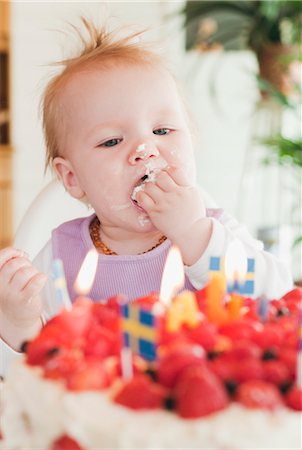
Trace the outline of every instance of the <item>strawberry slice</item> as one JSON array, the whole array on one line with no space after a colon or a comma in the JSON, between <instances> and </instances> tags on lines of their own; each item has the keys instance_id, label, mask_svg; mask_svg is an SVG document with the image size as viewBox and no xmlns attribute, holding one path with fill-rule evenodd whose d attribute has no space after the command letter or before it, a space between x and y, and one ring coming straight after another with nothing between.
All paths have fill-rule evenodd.
<instances>
[{"instance_id":1,"label":"strawberry slice","mask_svg":"<svg viewBox=\"0 0 302 450\"><path fill-rule=\"evenodd\" d=\"M78 444L74 439L66 435L64 435L54 442L50 450L86 450Z\"/></svg>"},{"instance_id":2,"label":"strawberry slice","mask_svg":"<svg viewBox=\"0 0 302 450\"><path fill-rule=\"evenodd\" d=\"M190 339L203 347L207 351L213 349L216 343L217 327L215 324L207 322L202 322L195 327L196 328L191 328L186 330Z\"/></svg>"},{"instance_id":3,"label":"strawberry slice","mask_svg":"<svg viewBox=\"0 0 302 450\"><path fill-rule=\"evenodd\" d=\"M188 367L181 376L175 387L175 391L176 409L179 415L184 418L195 418L202 417L223 409L227 406L229 402L227 394L225 389L219 378L211 372L205 367Z\"/></svg>"},{"instance_id":4,"label":"strawberry slice","mask_svg":"<svg viewBox=\"0 0 302 450\"><path fill-rule=\"evenodd\" d=\"M101 362L95 359L87 359L83 365L76 371L70 373L66 380L67 389L74 391L95 390L101 390L109 386L109 377L105 365Z\"/></svg>"},{"instance_id":5,"label":"strawberry slice","mask_svg":"<svg viewBox=\"0 0 302 450\"><path fill-rule=\"evenodd\" d=\"M300 390L297 386L293 386L287 395L286 398L286 405L292 409L299 411L302 411L302 391L301 387Z\"/></svg>"},{"instance_id":6,"label":"strawberry slice","mask_svg":"<svg viewBox=\"0 0 302 450\"><path fill-rule=\"evenodd\" d=\"M163 407L164 400L166 393L165 389L159 385L151 381L149 377L145 375L141 374L133 377L129 382L125 383L121 389L114 398L114 401L119 404L135 410L146 409L154 409Z\"/></svg>"},{"instance_id":7,"label":"strawberry slice","mask_svg":"<svg viewBox=\"0 0 302 450\"><path fill-rule=\"evenodd\" d=\"M120 343L119 334L115 334L112 330L108 329L103 326L95 324L90 330L87 334L84 351L87 357L97 357L101 359L114 355L118 353L120 348Z\"/></svg>"},{"instance_id":8,"label":"strawberry slice","mask_svg":"<svg viewBox=\"0 0 302 450\"><path fill-rule=\"evenodd\" d=\"M173 348L165 354L163 356L159 361L157 374L159 383L166 387L172 388L175 384L180 374L188 367L194 365L201 365L205 364L204 353L203 349L197 346L186 344L184 344L178 348Z\"/></svg>"},{"instance_id":9,"label":"strawberry slice","mask_svg":"<svg viewBox=\"0 0 302 450\"><path fill-rule=\"evenodd\" d=\"M291 379L290 374L290 373L287 367L282 361L276 360L271 360L263 362L263 365L264 379L269 382L278 385L285 383Z\"/></svg>"},{"instance_id":10,"label":"strawberry slice","mask_svg":"<svg viewBox=\"0 0 302 450\"><path fill-rule=\"evenodd\" d=\"M253 380L259 380L263 379L264 374L263 373L263 366L261 361L256 359L252 359L250 358L248 359L244 359L244 360L240 362L238 361L236 365L235 376L235 380L241 383L246 381Z\"/></svg>"},{"instance_id":11,"label":"strawberry slice","mask_svg":"<svg viewBox=\"0 0 302 450\"><path fill-rule=\"evenodd\" d=\"M272 410L282 405L282 400L281 395L279 391L276 386L270 383L264 381L258 380L252 380L246 382L242 384L238 387L236 399L246 407L254 409L255 408L259 408Z\"/></svg>"},{"instance_id":12,"label":"strawberry slice","mask_svg":"<svg viewBox=\"0 0 302 450\"><path fill-rule=\"evenodd\" d=\"M285 341L285 332L283 328L277 323L267 323L262 331L255 336L255 341L262 349L275 348L279 348Z\"/></svg>"}]
</instances>

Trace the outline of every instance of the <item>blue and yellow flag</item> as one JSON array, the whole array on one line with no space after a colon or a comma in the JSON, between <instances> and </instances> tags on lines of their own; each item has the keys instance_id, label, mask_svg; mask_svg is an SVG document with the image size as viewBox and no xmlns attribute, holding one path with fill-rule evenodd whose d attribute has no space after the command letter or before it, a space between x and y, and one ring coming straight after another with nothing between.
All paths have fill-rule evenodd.
<instances>
[{"instance_id":1,"label":"blue and yellow flag","mask_svg":"<svg viewBox=\"0 0 302 450\"><path fill-rule=\"evenodd\" d=\"M227 289L228 292L233 292L235 291L244 296L253 295L254 291L255 262L254 258L248 258L247 271L245 279L240 282L240 284L235 280L233 284L228 282ZM216 257L210 257L210 265L209 269L211 273L219 272L224 274L224 258Z\"/></svg>"},{"instance_id":2,"label":"blue and yellow flag","mask_svg":"<svg viewBox=\"0 0 302 450\"><path fill-rule=\"evenodd\" d=\"M130 347L132 351L147 360L152 361L156 359L156 349L158 340L157 317L150 311L132 303L130 304L121 306L121 328L123 336L123 342L126 347Z\"/></svg>"}]
</instances>

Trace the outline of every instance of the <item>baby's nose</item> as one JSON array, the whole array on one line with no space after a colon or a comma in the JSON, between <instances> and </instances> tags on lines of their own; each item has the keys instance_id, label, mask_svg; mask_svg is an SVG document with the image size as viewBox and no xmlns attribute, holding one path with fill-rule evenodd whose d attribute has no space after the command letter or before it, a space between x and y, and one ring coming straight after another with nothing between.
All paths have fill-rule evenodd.
<instances>
[{"instance_id":1,"label":"baby's nose","mask_svg":"<svg viewBox=\"0 0 302 450\"><path fill-rule=\"evenodd\" d=\"M139 145L131 152L129 156L129 160L130 164L134 165L141 161L144 161L155 157L155 158L159 156L159 151L154 143L150 142L151 143L143 143Z\"/></svg>"}]
</instances>

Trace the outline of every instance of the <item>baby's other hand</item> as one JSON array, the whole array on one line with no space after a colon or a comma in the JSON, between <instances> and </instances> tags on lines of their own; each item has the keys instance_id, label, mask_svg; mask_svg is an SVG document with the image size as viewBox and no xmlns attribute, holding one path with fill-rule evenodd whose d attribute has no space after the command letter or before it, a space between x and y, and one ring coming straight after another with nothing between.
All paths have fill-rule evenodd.
<instances>
[{"instance_id":1,"label":"baby's other hand","mask_svg":"<svg viewBox=\"0 0 302 450\"><path fill-rule=\"evenodd\" d=\"M0 250L0 310L3 322L10 324L21 329L31 327L39 320L42 308L42 302L39 294L44 286L47 279L46 275L37 271L32 265L28 257L23 251L8 247Z\"/></svg>"}]
</instances>

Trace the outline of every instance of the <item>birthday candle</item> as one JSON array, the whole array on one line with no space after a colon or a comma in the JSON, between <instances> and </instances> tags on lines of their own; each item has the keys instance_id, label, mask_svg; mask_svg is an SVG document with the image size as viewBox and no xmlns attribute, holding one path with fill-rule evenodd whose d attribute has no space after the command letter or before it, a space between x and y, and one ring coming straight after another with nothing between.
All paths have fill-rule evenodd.
<instances>
[{"instance_id":1,"label":"birthday candle","mask_svg":"<svg viewBox=\"0 0 302 450\"><path fill-rule=\"evenodd\" d=\"M75 292L79 295L84 295L88 294L92 286L94 281L97 268L98 260L98 254L96 250L92 248L87 254L84 259L74 284L74 288Z\"/></svg>"},{"instance_id":2,"label":"birthday candle","mask_svg":"<svg viewBox=\"0 0 302 450\"><path fill-rule=\"evenodd\" d=\"M264 322L266 321L268 317L269 307L269 301L265 296L261 296L258 300L257 311L262 321Z\"/></svg>"},{"instance_id":3,"label":"birthday candle","mask_svg":"<svg viewBox=\"0 0 302 450\"><path fill-rule=\"evenodd\" d=\"M226 286L224 276L220 273L211 273L209 281L206 287L206 315L209 321L215 323L220 324L226 321L227 317L227 313L224 307L224 299Z\"/></svg>"},{"instance_id":4,"label":"birthday candle","mask_svg":"<svg viewBox=\"0 0 302 450\"><path fill-rule=\"evenodd\" d=\"M55 290L55 295L58 301L68 310L72 309L72 304L69 297L66 284L66 280L64 270L63 264L62 260L58 259L55 259L52 264L52 276L54 284Z\"/></svg>"},{"instance_id":5,"label":"birthday candle","mask_svg":"<svg viewBox=\"0 0 302 450\"><path fill-rule=\"evenodd\" d=\"M132 355L132 351L131 348L125 346L123 347L122 347L120 356L121 360L121 366L122 376L125 381L130 380L132 379L133 375Z\"/></svg>"}]
</instances>

